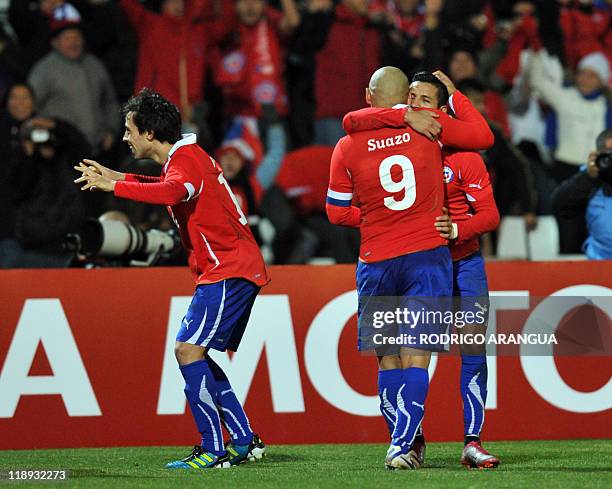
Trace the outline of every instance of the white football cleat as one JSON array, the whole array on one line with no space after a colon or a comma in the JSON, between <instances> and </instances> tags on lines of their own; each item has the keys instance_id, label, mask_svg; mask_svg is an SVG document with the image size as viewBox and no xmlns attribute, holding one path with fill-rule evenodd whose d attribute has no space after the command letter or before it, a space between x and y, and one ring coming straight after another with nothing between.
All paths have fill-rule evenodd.
<instances>
[{"instance_id":1,"label":"white football cleat","mask_svg":"<svg viewBox=\"0 0 612 489\"><path fill-rule=\"evenodd\" d=\"M404 452L402 448L395 445L391 445L387 452L385 460L385 467L389 470L416 470L422 467L417 454L414 450L409 450L408 452Z\"/></svg>"}]
</instances>

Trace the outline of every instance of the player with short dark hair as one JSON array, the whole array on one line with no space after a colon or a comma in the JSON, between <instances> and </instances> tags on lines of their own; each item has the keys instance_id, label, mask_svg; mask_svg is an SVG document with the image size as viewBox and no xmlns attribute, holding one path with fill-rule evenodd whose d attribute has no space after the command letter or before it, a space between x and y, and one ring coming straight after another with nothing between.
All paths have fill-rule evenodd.
<instances>
[{"instance_id":1,"label":"player with short dark hair","mask_svg":"<svg viewBox=\"0 0 612 489\"><path fill-rule=\"evenodd\" d=\"M196 136L192 134L180 135L181 119L178 109L157 93L144 89L125 105L125 133L123 138L137 159L148 158L163 166L161 177L153 177L121 173L109 169L92 160L84 160L74 168L82 173L75 182L83 183L82 190L96 190L114 192L115 196L147 203L165 205L178 228L196 286L193 298L176 338L175 354L185 381L185 393L201 437L201 441L186 458L167 464L166 468L225 468L248 460L260 458L265 454L265 446L251 428L248 419L225 374L209 355L211 349L237 351L258 292L269 280L262 256L243 214L223 175L219 164L196 144ZM221 429L222 423L231 436L231 443L225 447Z\"/></svg>"},{"instance_id":2,"label":"player with short dark hair","mask_svg":"<svg viewBox=\"0 0 612 489\"><path fill-rule=\"evenodd\" d=\"M419 72L412 76L411 85L410 84L411 89L409 92L409 102L418 96L419 92L418 87L423 86L422 84L430 85L434 87L436 92L436 98L439 108L447 105L449 97L449 92L447 88L436 76L429 72ZM431 94L421 94L421 97L425 97L425 100L429 103L431 103ZM416 107L413 103L409 105Z\"/></svg>"},{"instance_id":3,"label":"player with short dark hair","mask_svg":"<svg viewBox=\"0 0 612 489\"><path fill-rule=\"evenodd\" d=\"M441 214L444 203L444 188L441 180L442 164L440 146L402 123L400 128L388 128L350 134L339 141L332 156L326 209L331 223L361 228L361 246L357 274L357 285L360 302L358 312L360 323L364 315L362 305L374 297L384 296L406 298L417 296L445 298L452 296L452 264L446 240L435 228L436 217ZM411 448L422 420L429 382L427 369L432 349L421 344L392 351L379 352L379 392L381 399L381 412L385 403L395 403L395 420L391 443L385 459L385 466L390 469L416 469L422 467L417 455ZM374 108L358 111L345 115L345 125L358 126L360 120L373 110L393 111L392 107L407 100L409 84L405 74L395 67L384 67L374 73L366 90L366 102ZM482 116L475 124L450 119L445 113L438 113L444 142L473 148L488 147L493 143L491 131ZM358 195L360 208L352 204L353 195Z\"/></svg>"},{"instance_id":4,"label":"player with short dark hair","mask_svg":"<svg viewBox=\"0 0 612 489\"><path fill-rule=\"evenodd\" d=\"M453 263L453 295L459 297L458 307L476 312L481 308L488 308L488 288L484 262L479 249L479 236L495 229L500 221L487 169L480 155L472 151L463 151L445 147L443 151L443 173L449 216L440 216L435 224L444 237L448 237ZM465 445L460 461L468 467L491 468L499 465L499 459L490 454L480 444L480 433L483 427L487 392L487 369L485 345L467 345L461 345L462 360L460 389L463 401ZM414 76L409 89L408 102L412 109L438 109L445 112L451 107L459 119L472 121L476 113L463 94L457 90L449 78L441 72L434 73L419 73ZM405 119L399 111L371 113L367 120L355 121L363 131L369 127L379 128L383 123L395 127ZM473 324L463 326L461 332L465 335L485 333L486 323L482 325ZM424 439L420 433L415 440L415 452L424 454ZM386 419L392 420L393 405L387 402Z\"/></svg>"},{"instance_id":5,"label":"player with short dark hair","mask_svg":"<svg viewBox=\"0 0 612 489\"><path fill-rule=\"evenodd\" d=\"M121 112L124 119L130 114L133 121L140 132L154 132L156 140L173 144L181 139L181 118L180 113L177 107L166 100L159 94L147 88L143 88L137 96L131 97L123 107Z\"/></svg>"}]
</instances>

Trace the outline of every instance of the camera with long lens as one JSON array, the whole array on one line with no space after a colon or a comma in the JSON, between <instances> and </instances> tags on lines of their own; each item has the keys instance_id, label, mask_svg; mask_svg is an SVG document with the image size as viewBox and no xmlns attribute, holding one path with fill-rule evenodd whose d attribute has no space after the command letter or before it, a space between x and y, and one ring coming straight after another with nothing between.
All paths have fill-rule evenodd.
<instances>
[{"instance_id":1,"label":"camera with long lens","mask_svg":"<svg viewBox=\"0 0 612 489\"><path fill-rule=\"evenodd\" d=\"M595 164L599 171L598 178L609 185L612 185L612 152L599 153L595 160Z\"/></svg>"},{"instance_id":2,"label":"camera with long lens","mask_svg":"<svg viewBox=\"0 0 612 489\"><path fill-rule=\"evenodd\" d=\"M152 266L162 259L172 257L180 247L180 237L175 230L164 231L155 229L144 231L130 224L117 220L100 220L93 218L84 223L77 234L69 235L67 239L68 246L76 252L83 255L88 259L101 257L108 258L116 258L127 263L132 266Z\"/></svg>"}]
</instances>

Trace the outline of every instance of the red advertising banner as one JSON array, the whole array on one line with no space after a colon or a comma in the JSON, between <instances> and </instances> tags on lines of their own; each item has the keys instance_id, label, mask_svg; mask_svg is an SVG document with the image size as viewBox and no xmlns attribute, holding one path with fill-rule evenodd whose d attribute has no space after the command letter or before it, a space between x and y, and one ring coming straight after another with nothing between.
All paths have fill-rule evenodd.
<instances>
[{"instance_id":1,"label":"red advertising banner","mask_svg":"<svg viewBox=\"0 0 612 489\"><path fill-rule=\"evenodd\" d=\"M197 434L185 403L182 380L173 355L174 338L194 290L188 270L180 268L48 270L0 270L0 449L140 445L185 445L197 442ZM375 358L356 352L356 300L354 266L288 266L271 268L272 281L260 294L238 353L211 353L228 375L251 420L251 425L269 443L386 442L388 437L376 394L377 371ZM603 355L574 357L489 356L489 393L483 437L487 440L612 438L612 357ZM529 324L531 299L557 295L612 296L612 262L566 262L532 263L515 262L488 264L489 285L493 295L503 300L491 314L490 329L501 332L506 322ZM425 433L430 441L460 440L463 433L461 401L459 393L459 356L447 354L438 356L430 369L432 382L426 408ZM599 311L609 322L612 312L598 302ZM578 326L589 328L588 319Z\"/></svg>"}]
</instances>

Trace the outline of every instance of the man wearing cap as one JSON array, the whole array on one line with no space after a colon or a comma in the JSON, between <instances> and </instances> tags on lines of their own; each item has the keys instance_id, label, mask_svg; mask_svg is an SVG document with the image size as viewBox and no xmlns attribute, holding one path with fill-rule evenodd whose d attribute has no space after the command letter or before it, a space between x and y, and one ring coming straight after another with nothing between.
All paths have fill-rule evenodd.
<instances>
[{"instance_id":1,"label":"man wearing cap","mask_svg":"<svg viewBox=\"0 0 612 489\"><path fill-rule=\"evenodd\" d=\"M120 121L116 115L119 108L115 92L109 74L100 60L85 50L84 41L80 23L69 16L54 17L50 20L52 31L52 51L35 64L28 78L28 82L33 88L40 113L45 117L58 118L66 121L79 128L84 135L96 154L109 150L112 146L114 137L119 131Z\"/></svg>"}]
</instances>

